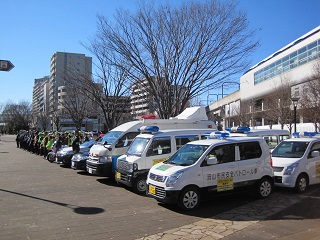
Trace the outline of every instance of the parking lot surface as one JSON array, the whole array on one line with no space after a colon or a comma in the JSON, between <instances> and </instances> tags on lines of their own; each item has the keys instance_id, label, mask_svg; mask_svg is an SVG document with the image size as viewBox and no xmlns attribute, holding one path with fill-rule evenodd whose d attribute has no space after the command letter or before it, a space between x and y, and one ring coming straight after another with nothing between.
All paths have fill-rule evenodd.
<instances>
[{"instance_id":1,"label":"parking lot surface","mask_svg":"<svg viewBox=\"0 0 320 240\"><path fill-rule=\"evenodd\" d=\"M16 136L10 135L0 136L0 223L1 239L223 239L319 239L320 233L320 207L320 195L319 186L312 187L308 193L303 195L298 195L283 189L277 190L268 200L256 200L252 195L243 195L209 201L204 203L196 210L189 212L181 212L174 207L159 204L153 199L138 195L118 185L111 179L89 175L82 171L75 171L47 161L42 157L17 148L14 140Z\"/></svg>"}]
</instances>

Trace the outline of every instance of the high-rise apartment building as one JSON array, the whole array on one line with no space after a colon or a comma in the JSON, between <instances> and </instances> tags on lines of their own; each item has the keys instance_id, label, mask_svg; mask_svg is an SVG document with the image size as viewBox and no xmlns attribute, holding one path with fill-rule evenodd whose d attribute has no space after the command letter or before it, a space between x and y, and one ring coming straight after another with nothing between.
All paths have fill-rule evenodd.
<instances>
[{"instance_id":1,"label":"high-rise apartment building","mask_svg":"<svg viewBox=\"0 0 320 240\"><path fill-rule=\"evenodd\" d=\"M36 79L34 80L33 93L32 109L33 123L34 127L38 127L42 128L43 127L37 125L41 122L45 123L40 125L46 125L47 122L46 117L48 116L49 112L49 76L44 76L46 77Z\"/></svg>"},{"instance_id":2,"label":"high-rise apartment building","mask_svg":"<svg viewBox=\"0 0 320 240\"><path fill-rule=\"evenodd\" d=\"M49 113L51 117L58 109L58 88L61 86L66 86L71 77L73 79L82 78L91 79L92 71L92 57L87 57L83 54L72 53L62 52L57 52L53 54L51 59L50 70L49 103Z\"/></svg>"}]
</instances>

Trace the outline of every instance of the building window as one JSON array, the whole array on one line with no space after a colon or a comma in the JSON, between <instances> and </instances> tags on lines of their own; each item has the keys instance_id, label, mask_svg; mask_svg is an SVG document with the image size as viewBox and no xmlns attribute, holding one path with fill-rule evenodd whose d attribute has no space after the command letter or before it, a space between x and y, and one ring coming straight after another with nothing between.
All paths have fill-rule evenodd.
<instances>
[{"instance_id":1,"label":"building window","mask_svg":"<svg viewBox=\"0 0 320 240\"><path fill-rule=\"evenodd\" d=\"M301 48L294 52L282 58L276 62L271 64L260 70L254 73L254 84L256 84L281 74L290 70L314 60L319 56L320 52L320 40L311 43L306 46Z\"/></svg>"}]
</instances>

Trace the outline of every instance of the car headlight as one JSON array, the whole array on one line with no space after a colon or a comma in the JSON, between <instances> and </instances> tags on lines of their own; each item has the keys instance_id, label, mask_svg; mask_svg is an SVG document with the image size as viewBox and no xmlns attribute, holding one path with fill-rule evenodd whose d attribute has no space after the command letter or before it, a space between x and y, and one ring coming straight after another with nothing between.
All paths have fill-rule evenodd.
<instances>
[{"instance_id":1,"label":"car headlight","mask_svg":"<svg viewBox=\"0 0 320 240\"><path fill-rule=\"evenodd\" d=\"M168 177L167 181L166 182L166 187L173 187L173 186L182 175L183 175L184 171L177 171L177 172Z\"/></svg>"},{"instance_id":2,"label":"car headlight","mask_svg":"<svg viewBox=\"0 0 320 240\"><path fill-rule=\"evenodd\" d=\"M100 156L99 158L99 162L102 163L112 162L112 156Z\"/></svg>"},{"instance_id":3,"label":"car headlight","mask_svg":"<svg viewBox=\"0 0 320 240\"><path fill-rule=\"evenodd\" d=\"M78 154L76 156L75 154L72 158L73 161L81 161L89 159L87 158L89 157L84 155Z\"/></svg>"},{"instance_id":4,"label":"car headlight","mask_svg":"<svg viewBox=\"0 0 320 240\"><path fill-rule=\"evenodd\" d=\"M59 153L58 152L58 156L64 157L63 156L74 154L72 153L74 152L70 151L66 152L62 151Z\"/></svg>"},{"instance_id":5,"label":"car headlight","mask_svg":"<svg viewBox=\"0 0 320 240\"><path fill-rule=\"evenodd\" d=\"M295 169L296 169L299 164L300 163L295 163L291 165L286 168L284 172L284 175L291 175Z\"/></svg>"}]
</instances>

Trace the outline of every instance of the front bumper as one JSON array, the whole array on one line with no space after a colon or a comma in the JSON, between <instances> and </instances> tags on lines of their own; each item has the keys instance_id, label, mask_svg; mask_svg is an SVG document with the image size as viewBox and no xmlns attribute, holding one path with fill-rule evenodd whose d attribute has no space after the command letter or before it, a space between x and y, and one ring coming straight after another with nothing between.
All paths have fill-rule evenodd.
<instances>
[{"instance_id":1,"label":"front bumper","mask_svg":"<svg viewBox=\"0 0 320 240\"><path fill-rule=\"evenodd\" d=\"M291 188L295 187L297 176L294 175L296 174L287 175L283 175L275 174L274 178L274 182L275 186L283 187L287 187Z\"/></svg>"},{"instance_id":2,"label":"front bumper","mask_svg":"<svg viewBox=\"0 0 320 240\"><path fill-rule=\"evenodd\" d=\"M134 177L133 173L129 172L131 173L126 172L116 169L115 174L115 180L119 183L123 184L127 186L132 187L134 182L135 177Z\"/></svg>"},{"instance_id":3,"label":"front bumper","mask_svg":"<svg viewBox=\"0 0 320 240\"><path fill-rule=\"evenodd\" d=\"M170 191L166 190L162 187L157 186L150 184L148 184L147 189L147 195L151 197L156 199L157 201L170 204L176 204L178 203L180 191Z\"/></svg>"},{"instance_id":4,"label":"front bumper","mask_svg":"<svg viewBox=\"0 0 320 240\"><path fill-rule=\"evenodd\" d=\"M94 175L101 176L113 177L114 175L112 172L112 162L103 163L95 162L87 160L86 163L86 171L90 174Z\"/></svg>"},{"instance_id":5,"label":"front bumper","mask_svg":"<svg viewBox=\"0 0 320 240\"><path fill-rule=\"evenodd\" d=\"M86 159L82 160L72 160L71 164L71 168L77 170L86 170Z\"/></svg>"},{"instance_id":6,"label":"front bumper","mask_svg":"<svg viewBox=\"0 0 320 240\"><path fill-rule=\"evenodd\" d=\"M56 156L56 163L61 164L67 165L71 165L71 160L73 156L73 153L72 155Z\"/></svg>"}]
</instances>

